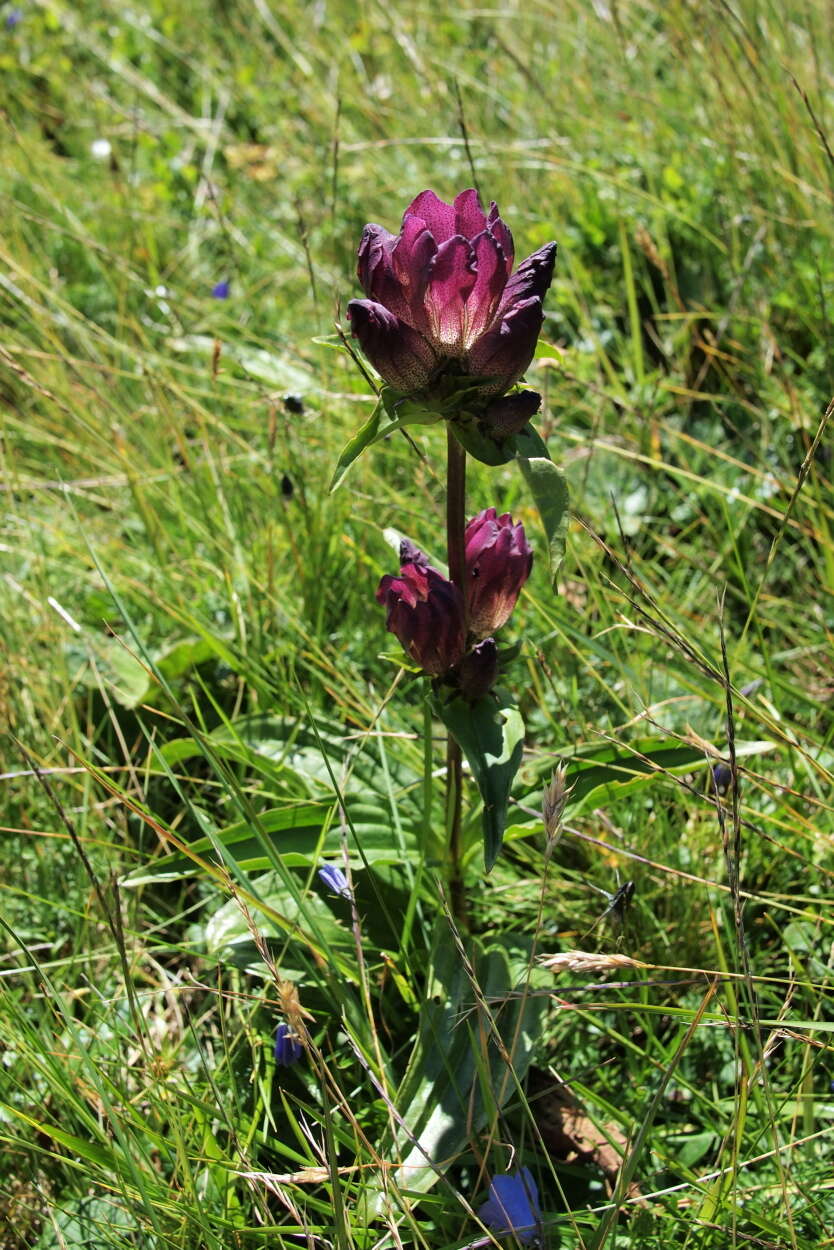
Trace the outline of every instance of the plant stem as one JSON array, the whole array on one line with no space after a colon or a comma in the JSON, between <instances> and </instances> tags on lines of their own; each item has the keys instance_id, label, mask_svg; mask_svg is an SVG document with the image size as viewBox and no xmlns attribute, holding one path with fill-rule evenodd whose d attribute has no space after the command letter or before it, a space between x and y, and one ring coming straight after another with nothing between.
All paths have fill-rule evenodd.
<instances>
[{"instance_id":1,"label":"plant stem","mask_svg":"<svg viewBox=\"0 0 834 1250\"><path fill-rule=\"evenodd\" d=\"M465 520L466 452L455 437L450 424L447 424L447 488L446 509L447 531L447 557L450 579L460 590L465 602ZM449 732L447 739L446 766L446 811L450 870L449 885L452 910L455 919L462 928L466 926L466 902L461 859L462 781L462 757L459 745Z\"/></svg>"}]
</instances>

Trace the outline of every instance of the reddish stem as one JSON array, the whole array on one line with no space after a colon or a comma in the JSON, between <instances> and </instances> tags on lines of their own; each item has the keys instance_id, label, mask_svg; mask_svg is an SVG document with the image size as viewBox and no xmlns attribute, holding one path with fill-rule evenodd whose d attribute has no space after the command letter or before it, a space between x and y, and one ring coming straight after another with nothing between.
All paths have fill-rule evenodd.
<instances>
[{"instance_id":1,"label":"reddish stem","mask_svg":"<svg viewBox=\"0 0 834 1250\"><path fill-rule=\"evenodd\" d=\"M447 559L450 579L460 590L465 602L465 521L466 453L454 435L451 424L447 423L447 490L446 509L447 531ZM462 866L461 824L462 820L462 757L459 745L450 732L447 738L446 809L450 870L449 884L452 912L459 925L465 927L467 911Z\"/></svg>"}]
</instances>

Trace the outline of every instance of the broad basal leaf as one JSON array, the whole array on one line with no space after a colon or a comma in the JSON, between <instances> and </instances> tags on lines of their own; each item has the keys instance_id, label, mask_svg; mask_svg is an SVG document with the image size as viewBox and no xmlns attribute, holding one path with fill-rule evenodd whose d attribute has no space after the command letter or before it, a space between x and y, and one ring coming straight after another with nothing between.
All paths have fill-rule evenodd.
<instances>
[{"instance_id":1,"label":"broad basal leaf","mask_svg":"<svg viewBox=\"0 0 834 1250\"><path fill-rule=\"evenodd\" d=\"M382 1148L382 1156L400 1160L395 1179L400 1188L412 1193L426 1193L466 1146L471 1134L476 1133L517 1093L517 1084L526 1073L547 1003L546 997L528 992L547 983L537 970L529 971L530 951L523 937L494 944L485 950L472 938L467 945L477 984L473 984L448 928L441 920L435 932L417 1039L394 1103L402 1110L402 1121L392 1141ZM367 1195L378 1212L384 1200L381 1190ZM478 1003L489 1002L489 1017ZM511 1058L508 1066L501 1049Z\"/></svg>"}]
</instances>

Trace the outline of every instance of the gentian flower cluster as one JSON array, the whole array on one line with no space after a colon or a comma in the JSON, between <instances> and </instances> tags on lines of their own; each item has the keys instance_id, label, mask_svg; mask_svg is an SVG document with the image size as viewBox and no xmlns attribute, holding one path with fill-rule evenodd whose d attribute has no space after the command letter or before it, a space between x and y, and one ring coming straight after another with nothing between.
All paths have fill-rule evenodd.
<instances>
[{"instance_id":1,"label":"gentian flower cluster","mask_svg":"<svg viewBox=\"0 0 834 1250\"><path fill-rule=\"evenodd\" d=\"M521 524L514 524L509 513L498 516L495 508L488 508L469 521L465 531L466 584L465 593L430 565L424 553L407 541L400 549L401 568L398 576L384 575L375 596L387 609L386 627L397 637L410 657L428 675L440 679L450 675L465 696L474 702L490 689L498 673L498 655L493 633L506 623L531 570L533 557Z\"/></svg>"},{"instance_id":2,"label":"gentian flower cluster","mask_svg":"<svg viewBox=\"0 0 834 1250\"><path fill-rule=\"evenodd\" d=\"M514 249L512 236L493 202L485 215L475 190L469 188L448 205L429 189L420 193L405 211L399 236L376 224L366 225L358 253L358 277L368 298L348 303L352 329L364 353L388 385L408 395L430 388L443 381L470 382L483 400L502 396L522 375L532 359L543 318L543 299L551 281L557 244L549 242L525 259L513 274ZM519 404L514 401L499 409L495 420L520 428L538 407L538 397L528 397Z\"/></svg>"}]
</instances>

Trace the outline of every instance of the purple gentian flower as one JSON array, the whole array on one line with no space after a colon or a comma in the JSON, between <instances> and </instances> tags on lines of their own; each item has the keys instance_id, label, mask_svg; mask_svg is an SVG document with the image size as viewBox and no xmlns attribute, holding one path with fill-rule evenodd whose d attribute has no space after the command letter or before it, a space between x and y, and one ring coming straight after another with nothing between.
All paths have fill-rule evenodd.
<instances>
[{"instance_id":1,"label":"purple gentian flower","mask_svg":"<svg viewBox=\"0 0 834 1250\"><path fill-rule=\"evenodd\" d=\"M12 31L19 25L23 18L23 11L19 7L15 7L7 12L5 19L5 26L7 30Z\"/></svg>"},{"instance_id":2,"label":"purple gentian flower","mask_svg":"<svg viewBox=\"0 0 834 1250\"><path fill-rule=\"evenodd\" d=\"M348 308L352 329L368 359L391 387L407 393L422 390L442 372L480 380L479 393L483 396L501 396L520 378L532 359L543 318L543 300L551 281L557 244L550 242L524 260L513 275L514 241L494 202L485 215L475 189L460 193L450 205L430 190L422 191L405 211L399 236L376 224L366 225L358 253L358 277L368 299L350 301Z\"/></svg>"},{"instance_id":3,"label":"purple gentian flower","mask_svg":"<svg viewBox=\"0 0 834 1250\"><path fill-rule=\"evenodd\" d=\"M496 1233L511 1232L522 1243L531 1243L539 1235L541 1216L537 1188L530 1171L526 1166L513 1173L496 1175L490 1183L488 1200L479 1208L478 1215L483 1222Z\"/></svg>"},{"instance_id":4,"label":"purple gentian flower","mask_svg":"<svg viewBox=\"0 0 834 1250\"><path fill-rule=\"evenodd\" d=\"M477 638L485 638L504 625L512 612L519 594L531 571L533 554L526 540L522 523L514 525L509 513L498 516L495 508L488 508L468 522L465 533L465 551L467 576L466 595L469 629Z\"/></svg>"},{"instance_id":5,"label":"purple gentian flower","mask_svg":"<svg viewBox=\"0 0 834 1250\"><path fill-rule=\"evenodd\" d=\"M211 292L212 297L216 299L223 300L229 298L230 292L230 283L226 280L222 280L215 284Z\"/></svg>"},{"instance_id":6,"label":"purple gentian flower","mask_svg":"<svg viewBox=\"0 0 834 1250\"><path fill-rule=\"evenodd\" d=\"M377 601L387 608L386 628L397 636L404 649L425 673L435 677L444 675L462 659L465 649L464 605L462 595L456 586L430 565L412 561L402 565L398 576L387 575L382 578L376 593Z\"/></svg>"},{"instance_id":7,"label":"purple gentian flower","mask_svg":"<svg viewBox=\"0 0 834 1250\"><path fill-rule=\"evenodd\" d=\"M297 1035L286 1022L282 1022L276 1027L274 1053L276 1063L280 1066L287 1067L291 1066L299 1060L303 1053L303 1046Z\"/></svg>"},{"instance_id":8,"label":"purple gentian flower","mask_svg":"<svg viewBox=\"0 0 834 1250\"><path fill-rule=\"evenodd\" d=\"M352 891L345 875L341 869L335 864L327 863L318 869L318 875L321 881L336 895L350 901L352 900Z\"/></svg>"}]
</instances>

